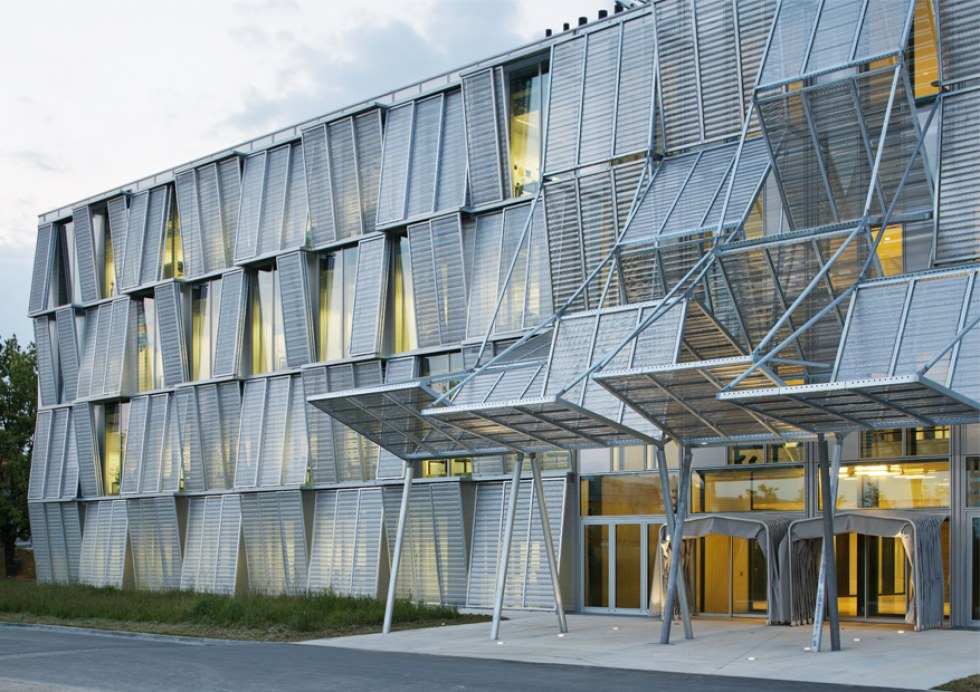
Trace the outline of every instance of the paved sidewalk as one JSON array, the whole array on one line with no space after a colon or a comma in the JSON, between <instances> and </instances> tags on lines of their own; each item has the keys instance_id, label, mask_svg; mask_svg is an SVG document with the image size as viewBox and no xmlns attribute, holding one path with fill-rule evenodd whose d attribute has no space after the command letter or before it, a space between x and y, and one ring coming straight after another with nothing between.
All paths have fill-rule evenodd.
<instances>
[{"instance_id":1,"label":"paved sidewalk","mask_svg":"<svg viewBox=\"0 0 980 692\"><path fill-rule=\"evenodd\" d=\"M810 645L811 627L770 626L750 619L694 618L694 640L685 640L680 624L673 626L670 646L659 646L661 621L640 617L572 614L568 615L569 633L559 638L555 614L531 614L515 612L500 627L500 642L489 641L490 623L424 629L310 641L305 644L373 650L644 670L708 674L925 690L953 679L980 673L980 631L946 629L915 632L902 623L886 624L843 623L841 630L842 652L829 652L829 630L824 629L824 650L817 654L804 650Z\"/></svg>"}]
</instances>

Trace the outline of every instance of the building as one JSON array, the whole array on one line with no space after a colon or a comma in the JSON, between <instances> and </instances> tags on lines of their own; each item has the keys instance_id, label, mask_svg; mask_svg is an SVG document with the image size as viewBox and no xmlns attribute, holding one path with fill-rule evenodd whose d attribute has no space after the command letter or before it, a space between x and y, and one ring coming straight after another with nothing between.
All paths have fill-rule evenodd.
<instances>
[{"instance_id":1,"label":"building","mask_svg":"<svg viewBox=\"0 0 980 692\"><path fill-rule=\"evenodd\" d=\"M569 609L661 614L668 591L685 593L691 612L768 617L772 623L812 619L819 563L821 466L836 487L837 603L845 618L907 617L919 627L980 624L980 186L975 172L980 108L977 3L970 0L659 0L588 22L512 51L41 215L30 300L40 367L40 404L29 492L39 579L137 588L296 593L318 589L383 596L393 579L398 593L420 600L474 606L556 607L545 528L550 529L561 600ZM665 563L662 542L676 502L685 539L684 560ZM509 493L526 454L543 478ZM402 541L397 540L404 486L410 489ZM501 554L509 556L506 581L496 582Z\"/></svg>"}]
</instances>

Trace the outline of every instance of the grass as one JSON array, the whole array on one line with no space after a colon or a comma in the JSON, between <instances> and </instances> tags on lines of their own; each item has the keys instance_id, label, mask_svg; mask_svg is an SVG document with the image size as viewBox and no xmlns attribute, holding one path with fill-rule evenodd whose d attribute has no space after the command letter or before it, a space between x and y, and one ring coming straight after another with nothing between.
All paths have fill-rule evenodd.
<instances>
[{"instance_id":1,"label":"grass","mask_svg":"<svg viewBox=\"0 0 980 692\"><path fill-rule=\"evenodd\" d=\"M377 599L322 593L291 597L250 594L234 597L178 591L164 592L125 591L76 585L38 584L32 581L0 580L0 621L24 623L65 625L163 634L271 641L293 641L381 631L385 604ZM455 607L422 605L399 599L394 608L393 629L404 629L485 621L488 616L459 614Z\"/></svg>"},{"instance_id":2,"label":"grass","mask_svg":"<svg viewBox=\"0 0 980 692\"><path fill-rule=\"evenodd\" d=\"M933 688L935 690L940 690L946 692L976 692L980 691L980 673L951 681Z\"/></svg>"}]
</instances>

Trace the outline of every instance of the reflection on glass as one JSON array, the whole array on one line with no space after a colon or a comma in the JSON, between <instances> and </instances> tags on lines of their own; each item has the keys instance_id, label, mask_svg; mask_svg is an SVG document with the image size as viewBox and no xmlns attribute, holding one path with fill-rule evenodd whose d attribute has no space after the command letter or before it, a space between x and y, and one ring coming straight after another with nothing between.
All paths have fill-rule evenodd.
<instances>
[{"instance_id":1,"label":"reflection on glass","mask_svg":"<svg viewBox=\"0 0 980 692\"><path fill-rule=\"evenodd\" d=\"M273 269L257 271L254 279L251 309L251 317L252 339L251 343L252 365L252 374L259 374L284 369L286 365L285 341L278 272Z\"/></svg>"},{"instance_id":2,"label":"reflection on glass","mask_svg":"<svg viewBox=\"0 0 980 692\"><path fill-rule=\"evenodd\" d=\"M151 298L145 298L137 302L137 385L138 391L148 391L160 388L164 386L162 355L158 325L155 310L155 300Z\"/></svg>"},{"instance_id":3,"label":"reflection on glass","mask_svg":"<svg viewBox=\"0 0 980 692\"><path fill-rule=\"evenodd\" d=\"M608 571L609 525L586 525L585 530L584 591L584 606L609 608L608 587Z\"/></svg>"},{"instance_id":4,"label":"reflection on glass","mask_svg":"<svg viewBox=\"0 0 980 692\"><path fill-rule=\"evenodd\" d=\"M861 450L860 457L865 458L886 458L903 456L903 431L899 429L861 431Z\"/></svg>"},{"instance_id":5,"label":"reflection on glass","mask_svg":"<svg viewBox=\"0 0 980 692\"><path fill-rule=\"evenodd\" d=\"M177 211L176 199L171 205L167 223L164 253L163 279L178 278L184 278L181 231Z\"/></svg>"},{"instance_id":6,"label":"reflection on glass","mask_svg":"<svg viewBox=\"0 0 980 692\"><path fill-rule=\"evenodd\" d=\"M664 514L664 509L659 476L653 473L581 476L580 484L581 516L614 516ZM677 503L677 481L676 474L670 474L670 481L672 502Z\"/></svg>"},{"instance_id":7,"label":"reflection on glass","mask_svg":"<svg viewBox=\"0 0 980 692\"><path fill-rule=\"evenodd\" d=\"M730 537L717 535L709 535L694 540L695 548L695 578L696 608L699 613L730 614L729 598L731 585L730 581L731 571L729 560L730 556Z\"/></svg>"},{"instance_id":8,"label":"reflection on glass","mask_svg":"<svg viewBox=\"0 0 980 692\"><path fill-rule=\"evenodd\" d=\"M640 609L641 605L641 548L640 544L641 526L637 524L620 524L615 527L616 547L616 608Z\"/></svg>"},{"instance_id":9,"label":"reflection on glass","mask_svg":"<svg viewBox=\"0 0 980 692\"><path fill-rule=\"evenodd\" d=\"M409 246L407 238L401 238L398 244L394 247L392 283L391 294L393 338L392 353L401 353L417 349L417 340L413 290L411 280L411 266L409 260Z\"/></svg>"},{"instance_id":10,"label":"reflection on glass","mask_svg":"<svg viewBox=\"0 0 980 692\"><path fill-rule=\"evenodd\" d=\"M972 456L966 458L966 506L975 508L980 507L980 456Z\"/></svg>"},{"instance_id":11,"label":"reflection on glass","mask_svg":"<svg viewBox=\"0 0 980 692\"><path fill-rule=\"evenodd\" d=\"M120 483L123 459L125 454L126 430L128 423L128 417L129 403L107 404L104 408L104 433L103 448L104 454L102 471L104 495L118 495L120 490Z\"/></svg>"},{"instance_id":12,"label":"reflection on glass","mask_svg":"<svg viewBox=\"0 0 980 692\"><path fill-rule=\"evenodd\" d=\"M933 3L929 0L917 0L915 11L913 28L911 36L909 53L911 65L909 71L912 76L915 98L920 98L938 93L938 59L936 41L936 25L933 9Z\"/></svg>"},{"instance_id":13,"label":"reflection on glass","mask_svg":"<svg viewBox=\"0 0 980 692\"><path fill-rule=\"evenodd\" d=\"M802 511L804 507L804 469L800 467L786 468L762 468L749 470L711 469L698 470L693 473L693 512L781 511Z\"/></svg>"},{"instance_id":14,"label":"reflection on glass","mask_svg":"<svg viewBox=\"0 0 980 692\"><path fill-rule=\"evenodd\" d=\"M877 254L884 276L893 276L904 272L903 259L903 228L901 224L887 226L877 248Z\"/></svg>"},{"instance_id":15,"label":"reflection on glass","mask_svg":"<svg viewBox=\"0 0 980 692\"><path fill-rule=\"evenodd\" d=\"M920 462L911 461L892 464L853 464L842 466L839 473L837 507L841 509L895 509L948 507L950 502L950 488L949 463L944 461Z\"/></svg>"},{"instance_id":16,"label":"reflection on glass","mask_svg":"<svg viewBox=\"0 0 980 692\"><path fill-rule=\"evenodd\" d=\"M472 461L468 458L455 458L451 459L424 460L422 464L422 474L424 478L457 477L470 477L472 474Z\"/></svg>"},{"instance_id":17,"label":"reflection on glass","mask_svg":"<svg viewBox=\"0 0 980 692\"><path fill-rule=\"evenodd\" d=\"M357 247L352 247L325 255L321 263L319 286L319 360L324 361L340 359L348 356L352 321L357 259Z\"/></svg>"},{"instance_id":18,"label":"reflection on glass","mask_svg":"<svg viewBox=\"0 0 980 692\"><path fill-rule=\"evenodd\" d=\"M909 431L909 448L908 455L913 456L943 456L949 454L950 426L917 427Z\"/></svg>"},{"instance_id":19,"label":"reflection on glass","mask_svg":"<svg viewBox=\"0 0 980 692\"><path fill-rule=\"evenodd\" d=\"M768 604L768 577L765 557L757 540L734 537L731 539L732 559L732 614L766 613Z\"/></svg>"},{"instance_id":20,"label":"reflection on glass","mask_svg":"<svg viewBox=\"0 0 980 692\"><path fill-rule=\"evenodd\" d=\"M636 446L616 447L612 448L612 471L642 471L654 468L654 451L650 446Z\"/></svg>"},{"instance_id":21,"label":"reflection on glass","mask_svg":"<svg viewBox=\"0 0 980 692\"><path fill-rule=\"evenodd\" d=\"M540 184L542 142L541 129L544 92L547 85L547 67L542 65L537 65L515 73L510 78L510 144L513 196L518 197L535 194Z\"/></svg>"},{"instance_id":22,"label":"reflection on glass","mask_svg":"<svg viewBox=\"0 0 980 692\"><path fill-rule=\"evenodd\" d=\"M108 216L105 216L103 239L103 253L104 261L103 284L103 298L108 298L116 295L116 274L114 262L114 256L109 225L108 222Z\"/></svg>"},{"instance_id":23,"label":"reflection on glass","mask_svg":"<svg viewBox=\"0 0 980 692\"><path fill-rule=\"evenodd\" d=\"M971 590L972 618L973 622L980 621L980 517L972 519L972 554L971 563L972 567Z\"/></svg>"},{"instance_id":24,"label":"reflection on glass","mask_svg":"<svg viewBox=\"0 0 980 692\"><path fill-rule=\"evenodd\" d=\"M191 365L193 379L197 380L210 378L212 374L214 351L214 345L217 341L218 313L220 302L221 280L214 280L194 287L191 294L192 302Z\"/></svg>"}]
</instances>

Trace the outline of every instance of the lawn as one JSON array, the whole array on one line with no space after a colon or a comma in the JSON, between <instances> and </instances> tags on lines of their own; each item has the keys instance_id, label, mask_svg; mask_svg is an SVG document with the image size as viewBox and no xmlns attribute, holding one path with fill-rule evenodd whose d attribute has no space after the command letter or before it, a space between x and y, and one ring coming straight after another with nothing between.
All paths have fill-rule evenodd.
<instances>
[{"instance_id":1,"label":"lawn","mask_svg":"<svg viewBox=\"0 0 980 692\"><path fill-rule=\"evenodd\" d=\"M377 599L321 593L291 597L251 594L234 597L178 591L162 592L129 591L74 585L39 584L28 580L0 580L0 621L19 623L53 624L161 634L273 641L293 641L381 631L385 604ZM393 630L468 623L489 620L485 615L460 614L455 607L418 605L407 600L398 600L394 609Z\"/></svg>"}]
</instances>

